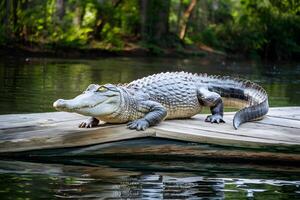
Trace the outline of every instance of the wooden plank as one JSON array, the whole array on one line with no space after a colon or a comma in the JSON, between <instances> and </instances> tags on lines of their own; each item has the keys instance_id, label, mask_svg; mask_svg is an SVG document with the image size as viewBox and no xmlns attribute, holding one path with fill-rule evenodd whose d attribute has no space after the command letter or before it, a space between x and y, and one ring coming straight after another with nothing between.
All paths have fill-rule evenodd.
<instances>
[{"instance_id":1,"label":"wooden plank","mask_svg":"<svg viewBox=\"0 0 300 200\"><path fill-rule=\"evenodd\" d=\"M267 116L272 117L279 118L283 118L292 120L296 120L299 121L300 119L300 112L299 107L272 107L274 108L269 108L269 112L268 112ZM234 112L226 112L225 115L233 115L236 113Z\"/></svg>"},{"instance_id":2,"label":"wooden plank","mask_svg":"<svg viewBox=\"0 0 300 200\"><path fill-rule=\"evenodd\" d=\"M300 145L299 120L293 116L300 112L300 107L293 107L291 108L271 108L267 117L260 121L252 122L244 124L236 131L232 126L233 113L225 113L224 118L228 123L222 124L212 124L203 122L207 114L197 115L191 119L181 120L170 120L163 122L159 125L140 132L127 129L125 125L106 125L88 129L77 128L78 124L87 117L76 114L60 112L31 114L5 115L0 116L0 152L17 152L37 149L56 148L75 147L99 144L143 137L158 137L186 141L219 145L252 148L264 148L267 146L277 149L290 147L292 149Z\"/></svg>"},{"instance_id":3,"label":"wooden plank","mask_svg":"<svg viewBox=\"0 0 300 200\"><path fill-rule=\"evenodd\" d=\"M59 112L48 112L50 113L45 113L25 114L19 114L13 115L15 114L5 115L0 115L0 130L18 128L18 127L29 126L34 126L54 123L61 122L77 120L83 120L87 118L87 117L75 113Z\"/></svg>"},{"instance_id":4,"label":"wooden plank","mask_svg":"<svg viewBox=\"0 0 300 200\"><path fill-rule=\"evenodd\" d=\"M213 144L217 145L230 146L238 147L257 148L264 148L267 146L273 147L274 149L277 147L291 146L296 145L300 145L300 142L286 142L275 140L264 139L260 138L246 137L242 137L234 136L226 134L220 132L216 132L198 129L197 128L177 127L163 125L159 127L160 131L157 131L156 136L159 137L173 139L188 141L195 142Z\"/></svg>"},{"instance_id":5,"label":"wooden plank","mask_svg":"<svg viewBox=\"0 0 300 200\"><path fill-rule=\"evenodd\" d=\"M21 114L12 114L0 115L0 122L19 122L24 121L39 120L43 120L51 118L57 119L61 119L68 118L68 119L78 117L85 117L83 116L75 113L61 112L48 112L44 113L39 113Z\"/></svg>"},{"instance_id":6,"label":"wooden plank","mask_svg":"<svg viewBox=\"0 0 300 200\"><path fill-rule=\"evenodd\" d=\"M300 118L299 119L295 118L293 114L291 115L288 113L287 112L285 116L281 113L280 112L277 116L276 114L276 110L275 109L271 109L270 111L264 119L264 120L253 121L255 122L253 123L266 124L267 124L275 126L287 127L295 129L300 129ZM228 120L228 118L231 122L235 113L231 112L224 114L224 118ZM300 115L298 116L300 117Z\"/></svg>"},{"instance_id":7,"label":"wooden plank","mask_svg":"<svg viewBox=\"0 0 300 200\"><path fill-rule=\"evenodd\" d=\"M24 151L29 150L49 148L71 147L89 145L101 143L110 142L141 137L151 136L156 133L152 129L142 132L127 129L124 125L108 125L96 128L84 129L78 128L79 121L71 121L67 122L53 123L37 130L19 131L13 134L7 134L2 130L0 133L0 152Z\"/></svg>"},{"instance_id":8,"label":"wooden plank","mask_svg":"<svg viewBox=\"0 0 300 200\"><path fill-rule=\"evenodd\" d=\"M269 113L268 111L268 116L272 116L273 117L289 119L294 120L300 120L300 111L299 107L280 107L276 108L270 108Z\"/></svg>"},{"instance_id":9,"label":"wooden plank","mask_svg":"<svg viewBox=\"0 0 300 200\"><path fill-rule=\"evenodd\" d=\"M228 122L224 124L212 124L204 122L205 118L205 115L199 115L187 121L185 120L173 120L167 121L163 124L168 124L173 127L178 127L176 128L182 127L189 128L206 131L226 134L231 137L232 136L237 136L246 137L245 140L248 138L266 139L287 142L291 142L300 141L300 135L298 134L299 130L298 129L283 127L279 129L278 126L275 130L270 124L262 124L255 122L250 122L241 126L238 130L234 130L232 126L232 117L226 116L223 118ZM159 128L160 126L156 127Z\"/></svg>"},{"instance_id":10,"label":"wooden plank","mask_svg":"<svg viewBox=\"0 0 300 200\"><path fill-rule=\"evenodd\" d=\"M295 130L296 131L300 132L300 120L297 120L293 119L293 120L285 118L276 117L270 116L268 116L264 118L265 119L261 121L257 121L254 123L270 125L278 127L282 127L291 128Z\"/></svg>"}]
</instances>

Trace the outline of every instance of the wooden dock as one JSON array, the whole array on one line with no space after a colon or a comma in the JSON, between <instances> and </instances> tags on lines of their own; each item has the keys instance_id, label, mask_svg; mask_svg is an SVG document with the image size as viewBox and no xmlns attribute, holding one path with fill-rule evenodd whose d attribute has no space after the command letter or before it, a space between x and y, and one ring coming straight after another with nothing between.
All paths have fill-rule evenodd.
<instances>
[{"instance_id":1,"label":"wooden dock","mask_svg":"<svg viewBox=\"0 0 300 200\"><path fill-rule=\"evenodd\" d=\"M262 120L244 124L236 131L232 126L233 112L225 113L224 118L227 123L223 124L212 124L203 122L207 114L200 114L190 119L180 120L168 120L163 122L159 125L143 131L128 130L124 124L116 125L100 125L99 127L87 129L78 128L78 124L87 117L76 114L63 112L40 113L34 114L12 114L0 116L0 156L14 156L19 155L42 156L83 156L130 155L141 156L150 155L161 156L172 155L178 157L205 157L256 160L275 160L300 162L300 107L283 107L279 108L271 108L267 116Z\"/></svg>"}]
</instances>

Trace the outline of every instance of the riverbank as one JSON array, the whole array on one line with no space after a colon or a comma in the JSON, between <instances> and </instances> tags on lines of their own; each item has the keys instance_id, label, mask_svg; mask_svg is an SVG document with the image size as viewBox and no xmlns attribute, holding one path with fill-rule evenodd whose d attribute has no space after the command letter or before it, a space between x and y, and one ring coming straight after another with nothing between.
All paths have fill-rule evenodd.
<instances>
[{"instance_id":1,"label":"riverbank","mask_svg":"<svg viewBox=\"0 0 300 200\"><path fill-rule=\"evenodd\" d=\"M219 57L224 58L228 56L223 52L217 51L209 47L205 46L187 46L180 48L162 48L155 45L151 45L145 46L133 43L130 43L121 49L117 49L111 48L112 49L99 48L91 46L76 47L60 46L50 45L28 44L25 45L17 44L0 45L0 56L3 57L9 56L28 57L44 57L67 58L87 58L110 57L173 57L177 58L184 57L203 57L214 58Z\"/></svg>"}]
</instances>

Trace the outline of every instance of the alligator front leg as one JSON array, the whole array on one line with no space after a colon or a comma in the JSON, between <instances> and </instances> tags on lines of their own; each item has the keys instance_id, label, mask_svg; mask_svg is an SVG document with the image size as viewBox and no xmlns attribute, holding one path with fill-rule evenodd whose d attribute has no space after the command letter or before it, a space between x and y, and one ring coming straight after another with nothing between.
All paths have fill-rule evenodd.
<instances>
[{"instance_id":1,"label":"alligator front leg","mask_svg":"<svg viewBox=\"0 0 300 200\"><path fill-rule=\"evenodd\" d=\"M99 124L99 120L93 117L92 117L88 119L87 120L82 122L79 124L79 128L89 128L97 126Z\"/></svg>"},{"instance_id":2,"label":"alligator front leg","mask_svg":"<svg viewBox=\"0 0 300 200\"><path fill-rule=\"evenodd\" d=\"M153 101L152 101L149 100L141 102L138 106L138 112L146 113L145 114L144 118L138 119L128 123L127 125L129 129L135 129L139 131L142 130L144 130L150 126L156 125L157 124L163 120L167 115L167 111L160 103Z\"/></svg>"},{"instance_id":3,"label":"alligator front leg","mask_svg":"<svg viewBox=\"0 0 300 200\"><path fill-rule=\"evenodd\" d=\"M225 123L225 121L223 119L223 102L221 97L218 93L212 92L205 88L200 88L197 93L199 101L203 106L209 106L211 111L212 115L206 116L208 117L204 120L207 122L216 123Z\"/></svg>"}]
</instances>

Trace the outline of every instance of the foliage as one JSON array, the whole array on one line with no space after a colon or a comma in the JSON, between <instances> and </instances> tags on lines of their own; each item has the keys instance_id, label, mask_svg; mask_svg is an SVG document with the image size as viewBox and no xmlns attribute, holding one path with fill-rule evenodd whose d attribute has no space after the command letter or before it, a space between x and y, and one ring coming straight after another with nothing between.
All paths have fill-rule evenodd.
<instances>
[{"instance_id":1,"label":"foliage","mask_svg":"<svg viewBox=\"0 0 300 200\"><path fill-rule=\"evenodd\" d=\"M19 1L15 0L17 3L17 12L13 7L14 1L2 1L0 15L1 22L7 21L0 26L0 42L3 43L9 40L30 42L44 44L53 44L55 46L65 46L78 47L90 43L94 38L98 38L102 41L113 46L121 47L123 45L122 40L123 35L132 33L138 19L137 8L136 1L123 1L121 6L116 6L116 1L105 1L89 0L85 1L75 0L67 0L63 1L55 0L43 0L39 1L29 0L25 0ZM60 17L58 15L59 5L63 11ZM97 31L97 26L102 22L102 27ZM17 19L12 19L14 14Z\"/></svg>"},{"instance_id":2,"label":"foliage","mask_svg":"<svg viewBox=\"0 0 300 200\"><path fill-rule=\"evenodd\" d=\"M195 42L201 42L205 44L227 52L236 53L242 53L250 55L260 55L264 57L280 59L295 57L300 54L300 43L299 39L300 31L300 2L296 1L281 0L244 0L238 1L230 0L224 1L206 0L206 4L198 8L198 18L207 20L198 23L203 24L199 30L195 25L197 23L191 24L194 28L190 28L188 36Z\"/></svg>"},{"instance_id":3,"label":"foliage","mask_svg":"<svg viewBox=\"0 0 300 200\"><path fill-rule=\"evenodd\" d=\"M289 59L300 55L300 1L290 0L198 0L195 6L189 10L192 0L113 0L109 1L103 0L18 0L2 0L0 4L0 44L4 45L12 43L23 44L37 44L54 48L62 46L79 48L86 47L123 50L130 42L141 44L155 54L161 54L164 48L180 49L184 48L184 44L189 45L205 44L219 50L234 54L258 55L263 57L281 59ZM178 38L183 26L185 33L182 40Z\"/></svg>"}]
</instances>

